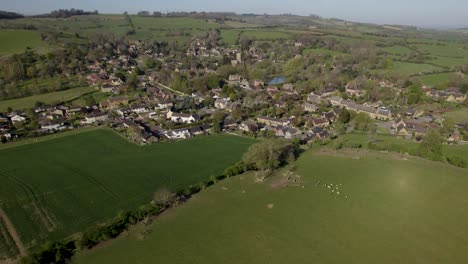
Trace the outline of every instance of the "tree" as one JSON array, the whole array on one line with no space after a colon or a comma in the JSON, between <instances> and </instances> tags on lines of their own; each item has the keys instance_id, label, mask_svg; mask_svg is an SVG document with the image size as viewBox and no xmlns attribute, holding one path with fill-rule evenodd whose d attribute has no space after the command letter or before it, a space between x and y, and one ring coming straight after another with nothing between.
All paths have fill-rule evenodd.
<instances>
[{"instance_id":1,"label":"tree","mask_svg":"<svg viewBox=\"0 0 468 264\"><path fill-rule=\"evenodd\" d=\"M339 115L338 121L343 124L345 124L349 123L351 119L351 115L349 111L347 109L343 108L342 110L341 108L341 111Z\"/></svg>"},{"instance_id":2,"label":"tree","mask_svg":"<svg viewBox=\"0 0 468 264\"><path fill-rule=\"evenodd\" d=\"M218 111L214 113L213 118L213 132L215 133L219 133L223 130L222 129L221 125L224 120L224 113L220 111Z\"/></svg>"},{"instance_id":3,"label":"tree","mask_svg":"<svg viewBox=\"0 0 468 264\"><path fill-rule=\"evenodd\" d=\"M297 146L292 143L292 142L281 139L274 138L276 139L267 139L259 143L252 145L244 155L242 160L245 165L247 169L251 169L260 171L263 175L263 179L273 170L278 168L283 165L292 160L296 158Z\"/></svg>"},{"instance_id":4,"label":"tree","mask_svg":"<svg viewBox=\"0 0 468 264\"><path fill-rule=\"evenodd\" d=\"M442 160L443 153L442 152L442 138L438 131L434 129L430 129L422 140L419 147L419 155L422 157L427 158L433 160Z\"/></svg>"}]
</instances>

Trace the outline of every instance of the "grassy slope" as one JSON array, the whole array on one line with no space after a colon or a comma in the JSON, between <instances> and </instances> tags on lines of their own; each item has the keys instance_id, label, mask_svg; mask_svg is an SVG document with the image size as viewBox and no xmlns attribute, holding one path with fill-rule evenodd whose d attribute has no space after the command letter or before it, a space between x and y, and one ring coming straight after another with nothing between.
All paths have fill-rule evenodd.
<instances>
[{"instance_id":1,"label":"grassy slope","mask_svg":"<svg viewBox=\"0 0 468 264\"><path fill-rule=\"evenodd\" d=\"M13 108L14 110L19 109L25 109L34 107L36 102L40 101L44 103L49 104L56 102L64 102L73 100L85 94L95 91L95 88L91 87L82 87L80 88L75 88L62 91L55 92L37 95L16 99L6 100L0 101L0 112L5 111L9 107Z\"/></svg>"},{"instance_id":2,"label":"grassy slope","mask_svg":"<svg viewBox=\"0 0 468 264\"><path fill-rule=\"evenodd\" d=\"M381 263L463 263L468 257L468 238L463 235L468 227L465 220L468 216L468 209L465 205L468 185L467 171L432 162L415 159L403 160L399 157L375 153L370 154L348 153L345 158L307 152L297 161L297 171L304 183L304 187L273 189L267 184L254 183L251 176L239 176L218 184L201 193L186 204L160 217L149 227L139 226L129 233L103 247L83 254L75 259L75 263ZM318 180L323 184L339 184L340 196L325 187L315 187ZM138 235L148 229L152 231L143 241ZM274 204L270 210L268 204Z\"/></svg>"},{"instance_id":3,"label":"grassy slope","mask_svg":"<svg viewBox=\"0 0 468 264\"><path fill-rule=\"evenodd\" d=\"M131 209L148 202L155 191L163 186L175 190L200 182L211 176L220 175L226 167L237 161L253 140L229 136L210 136L172 144L164 144L141 147L128 143L112 132L105 130L99 130L77 135L0 151L0 206L6 213L14 224L24 244L30 247L47 239L58 239L83 230L95 223L115 216L118 211Z\"/></svg>"},{"instance_id":4,"label":"grassy slope","mask_svg":"<svg viewBox=\"0 0 468 264\"><path fill-rule=\"evenodd\" d=\"M43 42L42 41L39 33L34 31L22 30L0 30L0 56L5 55L10 55L10 54L23 52L27 47L36 48L43 46Z\"/></svg>"}]
</instances>

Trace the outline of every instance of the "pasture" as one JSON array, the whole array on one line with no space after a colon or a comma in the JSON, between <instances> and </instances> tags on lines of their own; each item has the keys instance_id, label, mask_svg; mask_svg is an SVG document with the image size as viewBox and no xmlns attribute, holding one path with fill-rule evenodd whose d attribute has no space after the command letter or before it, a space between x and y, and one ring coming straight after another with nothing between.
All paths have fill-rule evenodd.
<instances>
[{"instance_id":1,"label":"pasture","mask_svg":"<svg viewBox=\"0 0 468 264\"><path fill-rule=\"evenodd\" d=\"M264 183L256 183L252 173L234 177L219 183L198 194L185 204L161 215L150 226L138 225L127 233L99 248L81 254L74 258L74 263L267 263L425 263L464 263L468 256L468 237L463 235L468 227L467 221L468 210L466 206L468 182L466 170L451 167L446 165L399 155L373 152L344 150L337 152L305 152L295 164L297 168L294 173L300 180L298 186L285 187L283 172L279 172Z\"/></svg>"},{"instance_id":2,"label":"pasture","mask_svg":"<svg viewBox=\"0 0 468 264\"><path fill-rule=\"evenodd\" d=\"M243 153L255 140L231 136L207 136L181 142L152 145L143 147L131 144L110 130L95 130L70 136L66 136L34 144L29 144L7 149L0 150L0 207L12 222L22 242L27 249L35 248L42 243L67 237L116 216L118 212L130 210L149 202L154 192L161 188L166 188L176 191L201 182L222 174L225 168L239 160ZM0 239L0 249L7 247ZM1 250L0 255L6 256L8 252Z\"/></svg>"},{"instance_id":3,"label":"pasture","mask_svg":"<svg viewBox=\"0 0 468 264\"><path fill-rule=\"evenodd\" d=\"M443 88L447 87L449 82L450 78L455 77L455 73L439 73L437 74L432 74L414 77L413 79L419 79L424 85L436 87Z\"/></svg>"},{"instance_id":4,"label":"pasture","mask_svg":"<svg viewBox=\"0 0 468 264\"><path fill-rule=\"evenodd\" d=\"M53 92L44 94L35 95L27 97L15 99L8 100L4 100L0 101L0 112L5 111L10 107L15 110L26 109L31 108L35 106L36 102L42 102L46 104L50 104L58 102L64 102L71 101L80 97L85 94L95 91L95 88L91 87L82 87L78 88L74 88L62 91Z\"/></svg>"},{"instance_id":5,"label":"pasture","mask_svg":"<svg viewBox=\"0 0 468 264\"><path fill-rule=\"evenodd\" d=\"M26 30L0 30L0 56L7 55L11 55L11 54L24 52L27 47L35 49L37 48L44 47L44 44L41 39L39 32L32 31Z\"/></svg>"}]
</instances>

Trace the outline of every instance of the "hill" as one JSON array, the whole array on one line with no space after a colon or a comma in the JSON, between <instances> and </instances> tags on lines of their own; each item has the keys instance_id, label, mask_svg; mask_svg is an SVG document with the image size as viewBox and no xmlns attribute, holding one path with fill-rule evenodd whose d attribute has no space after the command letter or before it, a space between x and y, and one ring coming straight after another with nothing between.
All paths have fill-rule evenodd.
<instances>
[{"instance_id":1,"label":"hill","mask_svg":"<svg viewBox=\"0 0 468 264\"><path fill-rule=\"evenodd\" d=\"M463 263L468 256L462 245L468 244L468 237L459 235L467 228L468 209L463 205L467 198L468 179L466 171L441 164L398 155L344 150L337 152L317 152L311 151L304 153L296 163L295 178L300 182L289 182L288 188L282 171L263 184L254 181L254 176L249 174L231 178L204 191L186 204L159 217L149 226L139 225L128 233L98 249L83 253L74 259L74 263L126 263L130 262L153 263L163 262L178 263L381 263Z\"/></svg>"}]
</instances>

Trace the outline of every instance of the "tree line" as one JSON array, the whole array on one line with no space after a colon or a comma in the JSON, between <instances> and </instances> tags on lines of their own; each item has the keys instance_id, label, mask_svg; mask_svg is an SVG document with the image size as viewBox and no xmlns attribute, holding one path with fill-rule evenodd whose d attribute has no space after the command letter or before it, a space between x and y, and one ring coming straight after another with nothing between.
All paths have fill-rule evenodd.
<instances>
[{"instance_id":1,"label":"tree line","mask_svg":"<svg viewBox=\"0 0 468 264\"><path fill-rule=\"evenodd\" d=\"M0 19L13 19L22 18L25 17L21 14L13 12L5 11L0 10Z\"/></svg>"}]
</instances>

